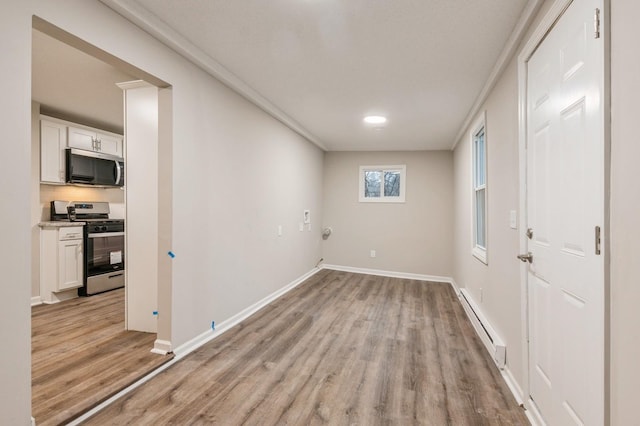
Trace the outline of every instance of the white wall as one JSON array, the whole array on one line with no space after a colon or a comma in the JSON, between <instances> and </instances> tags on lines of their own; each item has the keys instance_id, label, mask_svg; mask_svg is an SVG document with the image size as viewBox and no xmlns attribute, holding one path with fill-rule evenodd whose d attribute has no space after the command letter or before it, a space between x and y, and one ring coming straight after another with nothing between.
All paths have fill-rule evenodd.
<instances>
[{"instance_id":1,"label":"white wall","mask_svg":"<svg viewBox=\"0 0 640 426\"><path fill-rule=\"evenodd\" d=\"M611 39L612 43L611 62L612 115L611 192L611 277L610 282L611 302L610 306L611 320L611 389L610 396L612 425L638 424L638 385L640 381L640 369L637 364L640 359L640 310L637 305L640 298L640 263L637 258L640 238L640 193L638 182L640 175L638 164L640 157L640 141L638 135L640 83L640 56L637 49L638 33L638 19L640 15L640 2L611 1Z\"/></svg>"},{"instance_id":2,"label":"white wall","mask_svg":"<svg viewBox=\"0 0 640 426\"><path fill-rule=\"evenodd\" d=\"M486 112L487 174L487 264L482 263L471 254L472 246L471 137L469 128L458 143L454 153L455 218L454 233L454 278L458 285L467 289L505 342L508 348L507 363L513 374L519 378L523 377L521 344L519 263L515 257L519 248L518 232L509 227L509 215L511 210L518 210L518 130L517 69L514 59L508 66L483 107Z\"/></svg>"},{"instance_id":3,"label":"white wall","mask_svg":"<svg viewBox=\"0 0 640 426\"><path fill-rule=\"evenodd\" d=\"M4 345L0 361L6 368L0 369L0 424L28 424L30 417L30 337L31 249L30 212L31 206L30 68L32 15L38 16L171 84L173 97L172 222L174 261L165 256L165 262L172 262L172 344L177 346L210 328L211 321L221 322L312 269L321 256L320 232L301 233L293 232L304 209L311 209L315 223L321 223L322 173L323 152L178 55L98 2L85 0L27 0L4 4L0 20L3 30L0 46L0 56L9 58L0 70L0 89L3 94L0 112L4 130L2 141L3 155L10 160L0 170L0 178L9 184L2 185L0 220L11 225L4 232L1 253L5 265L0 295L1 340ZM284 235L277 237L277 225L283 225Z\"/></svg>"},{"instance_id":4,"label":"white wall","mask_svg":"<svg viewBox=\"0 0 640 426\"><path fill-rule=\"evenodd\" d=\"M334 232L324 243L323 259L327 264L446 277L451 277L453 194L453 159L451 151L430 151L408 152L329 152L325 153L324 176L324 226L331 226ZM358 199L359 167L374 165L406 165L406 203L360 203ZM376 258L370 258L371 249L376 250Z\"/></svg>"},{"instance_id":5,"label":"white wall","mask_svg":"<svg viewBox=\"0 0 640 426\"><path fill-rule=\"evenodd\" d=\"M0 287L0 340L3 346L0 356L0 423L26 426L30 421L30 308L31 284L31 234L30 218L31 204L31 144L30 47L31 17L28 13L28 2L11 2L3 5L0 20L3 35L0 39L0 57L7 58L0 70L0 93L4 94L0 105L0 122L4 131L0 143L4 161L0 171L0 198L2 205L0 212L0 220L4 225L0 255L3 266L2 283Z\"/></svg>"}]
</instances>

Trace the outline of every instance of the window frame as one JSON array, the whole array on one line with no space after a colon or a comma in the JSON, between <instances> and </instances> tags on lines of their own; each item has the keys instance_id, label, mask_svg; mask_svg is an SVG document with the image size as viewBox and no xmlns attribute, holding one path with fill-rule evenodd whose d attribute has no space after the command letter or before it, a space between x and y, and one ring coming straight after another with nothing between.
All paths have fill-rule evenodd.
<instances>
[{"instance_id":1,"label":"window frame","mask_svg":"<svg viewBox=\"0 0 640 426\"><path fill-rule=\"evenodd\" d=\"M406 165L373 165L371 166L360 166L358 175L359 181L359 191L358 198L359 202L372 203L406 203ZM384 182L384 172L400 172L400 181L399 196L397 197L384 195L384 183L381 181L381 192L380 197L365 197L365 188L364 179L366 171L380 171L383 177L382 179Z\"/></svg>"},{"instance_id":2,"label":"window frame","mask_svg":"<svg viewBox=\"0 0 640 426\"><path fill-rule=\"evenodd\" d=\"M486 114L484 111L478 118L471 128L470 137L471 161L471 225L471 233L472 255L485 264L488 264L488 171L487 167L488 161L488 142L486 120ZM483 209L481 219L479 216L480 212L478 208L478 193L483 192ZM484 241L484 245L479 244L479 229L478 224L482 221L482 226ZM482 134L482 157L479 158L478 143Z\"/></svg>"}]
</instances>

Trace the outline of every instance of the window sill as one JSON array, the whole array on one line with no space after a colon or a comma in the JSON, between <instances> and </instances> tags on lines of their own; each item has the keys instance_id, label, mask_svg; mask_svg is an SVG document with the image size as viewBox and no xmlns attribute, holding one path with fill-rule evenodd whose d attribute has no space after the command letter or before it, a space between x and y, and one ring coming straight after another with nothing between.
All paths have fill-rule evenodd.
<instances>
[{"instance_id":1,"label":"window sill","mask_svg":"<svg viewBox=\"0 0 640 426\"><path fill-rule=\"evenodd\" d=\"M487 257L487 253L486 249L481 248L477 246L472 249L472 255L480 261L485 264L488 265Z\"/></svg>"}]
</instances>

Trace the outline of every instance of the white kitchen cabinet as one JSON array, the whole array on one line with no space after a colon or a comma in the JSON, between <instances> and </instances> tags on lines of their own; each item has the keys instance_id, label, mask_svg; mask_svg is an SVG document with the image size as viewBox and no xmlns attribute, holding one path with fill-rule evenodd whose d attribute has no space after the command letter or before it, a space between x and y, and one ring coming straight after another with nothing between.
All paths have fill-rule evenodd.
<instances>
[{"instance_id":1,"label":"white kitchen cabinet","mask_svg":"<svg viewBox=\"0 0 640 426\"><path fill-rule=\"evenodd\" d=\"M64 184L66 164L65 148L74 148L97 152L123 157L123 137L117 134L83 126L73 123L42 115L40 122L40 182L50 184Z\"/></svg>"},{"instance_id":2,"label":"white kitchen cabinet","mask_svg":"<svg viewBox=\"0 0 640 426\"><path fill-rule=\"evenodd\" d=\"M82 263L83 249L83 241L81 240L60 241L58 245L58 251L59 273L57 285L57 290L61 291L81 287L83 283L83 267Z\"/></svg>"},{"instance_id":3,"label":"white kitchen cabinet","mask_svg":"<svg viewBox=\"0 0 640 426\"><path fill-rule=\"evenodd\" d=\"M67 146L67 126L63 124L46 120L41 120L40 125L40 136L41 158L40 166L41 170L40 178L41 182L50 183L65 183L65 149Z\"/></svg>"},{"instance_id":4,"label":"white kitchen cabinet","mask_svg":"<svg viewBox=\"0 0 640 426\"><path fill-rule=\"evenodd\" d=\"M41 291L41 296L44 302L53 302L59 300L55 293L78 288L82 286L84 269L83 262L83 226L43 226L41 233L41 267L40 271Z\"/></svg>"},{"instance_id":5,"label":"white kitchen cabinet","mask_svg":"<svg viewBox=\"0 0 640 426\"><path fill-rule=\"evenodd\" d=\"M98 131L94 129L69 126L68 129L68 146L71 148L75 148L109 154L121 157L123 156L122 147L122 138L118 135Z\"/></svg>"},{"instance_id":6,"label":"white kitchen cabinet","mask_svg":"<svg viewBox=\"0 0 640 426\"><path fill-rule=\"evenodd\" d=\"M74 148L86 150L91 151L95 151L96 145L95 141L96 139L96 131L88 129L68 126L68 145L70 148Z\"/></svg>"}]
</instances>

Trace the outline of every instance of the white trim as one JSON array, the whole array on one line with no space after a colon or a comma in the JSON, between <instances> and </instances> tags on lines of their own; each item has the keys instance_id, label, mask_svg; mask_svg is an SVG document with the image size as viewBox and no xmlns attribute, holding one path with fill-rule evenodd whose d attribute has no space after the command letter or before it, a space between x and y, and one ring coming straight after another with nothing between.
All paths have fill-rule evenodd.
<instances>
[{"instance_id":1,"label":"white trim","mask_svg":"<svg viewBox=\"0 0 640 426\"><path fill-rule=\"evenodd\" d=\"M477 334L498 367L502 370L506 364L506 346L504 342L481 310L480 306L476 303L471 294L467 289L463 288L460 291L460 295L459 299L467 315Z\"/></svg>"},{"instance_id":2,"label":"white trim","mask_svg":"<svg viewBox=\"0 0 640 426\"><path fill-rule=\"evenodd\" d=\"M210 329L177 347L174 351L177 359L180 359L206 343L219 336L267 305L293 289L312 276L321 270L321 269L316 267L293 281L287 285L269 295L228 319L222 322L214 329Z\"/></svg>"},{"instance_id":3,"label":"white trim","mask_svg":"<svg viewBox=\"0 0 640 426\"><path fill-rule=\"evenodd\" d=\"M390 271L373 269L362 268L345 266L328 264L323 264L321 269L327 269L339 271L380 276L426 281L448 283L453 286L453 280L451 277L427 275L411 273ZM453 290L456 290L455 285Z\"/></svg>"},{"instance_id":4,"label":"white trim","mask_svg":"<svg viewBox=\"0 0 640 426\"><path fill-rule=\"evenodd\" d=\"M133 89L144 88L157 87L143 80L131 80L133 81L122 82L120 83L116 83L116 87L117 85L122 91Z\"/></svg>"},{"instance_id":5,"label":"white trim","mask_svg":"<svg viewBox=\"0 0 640 426\"><path fill-rule=\"evenodd\" d=\"M35 306L43 304L42 298L39 296L33 296L35 297L31 297L31 306Z\"/></svg>"},{"instance_id":6,"label":"white trim","mask_svg":"<svg viewBox=\"0 0 640 426\"><path fill-rule=\"evenodd\" d=\"M513 375L513 374L506 364L505 367L501 370L501 374L503 378L513 395L519 405L524 407L524 395L522 389Z\"/></svg>"},{"instance_id":7,"label":"white trim","mask_svg":"<svg viewBox=\"0 0 640 426\"><path fill-rule=\"evenodd\" d=\"M156 339L154 343L154 347L150 352L161 355L166 355L172 352L172 345L170 341L164 340Z\"/></svg>"},{"instance_id":8,"label":"white trim","mask_svg":"<svg viewBox=\"0 0 640 426\"><path fill-rule=\"evenodd\" d=\"M358 201L368 203L405 203L406 195L406 165L372 165L368 166L360 166L359 169ZM382 173L380 190L381 192L379 197L365 197L364 175L366 171L378 171ZM387 196L384 195L384 172L400 172L400 182L399 197Z\"/></svg>"},{"instance_id":9,"label":"white trim","mask_svg":"<svg viewBox=\"0 0 640 426\"><path fill-rule=\"evenodd\" d=\"M450 282L453 288L456 295L457 296L459 297L460 295L460 288L457 283L452 277Z\"/></svg>"},{"instance_id":10,"label":"white trim","mask_svg":"<svg viewBox=\"0 0 640 426\"><path fill-rule=\"evenodd\" d=\"M218 62L185 38L141 5L128 0L99 0L104 4L134 24L139 27L170 48L187 59L236 92L291 129L307 139L326 152L326 147L312 134L296 121Z\"/></svg>"},{"instance_id":11,"label":"white trim","mask_svg":"<svg viewBox=\"0 0 640 426\"><path fill-rule=\"evenodd\" d=\"M528 419L532 425L537 426L547 426L539 411L534 401L529 398L525 403L525 413Z\"/></svg>"},{"instance_id":12,"label":"white trim","mask_svg":"<svg viewBox=\"0 0 640 426\"><path fill-rule=\"evenodd\" d=\"M453 142L451 150L455 149L458 143L463 137L467 129L482 106L489 96L495 85L510 61L515 54L517 48L534 18L544 1L545 0L529 0L518 21L509 37L486 82L464 121Z\"/></svg>"},{"instance_id":13,"label":"white trim","mask_svg":"<svg viewBox=\"0 0 640 426\"><path fill-rule=\"evenodd\" d=\"M471 254L483 263L488 265L488 174L488 134L486 122L486 110L484 110L477 115L469 134L471 154L471 218ZM476 136L482 131L484 134L484 184L476 189L476 144L475 146ZM476 243L477 229L476 192L481 189L484 190L484 239L485 246L483 247Z\"/></svg>"}]
</instances>

